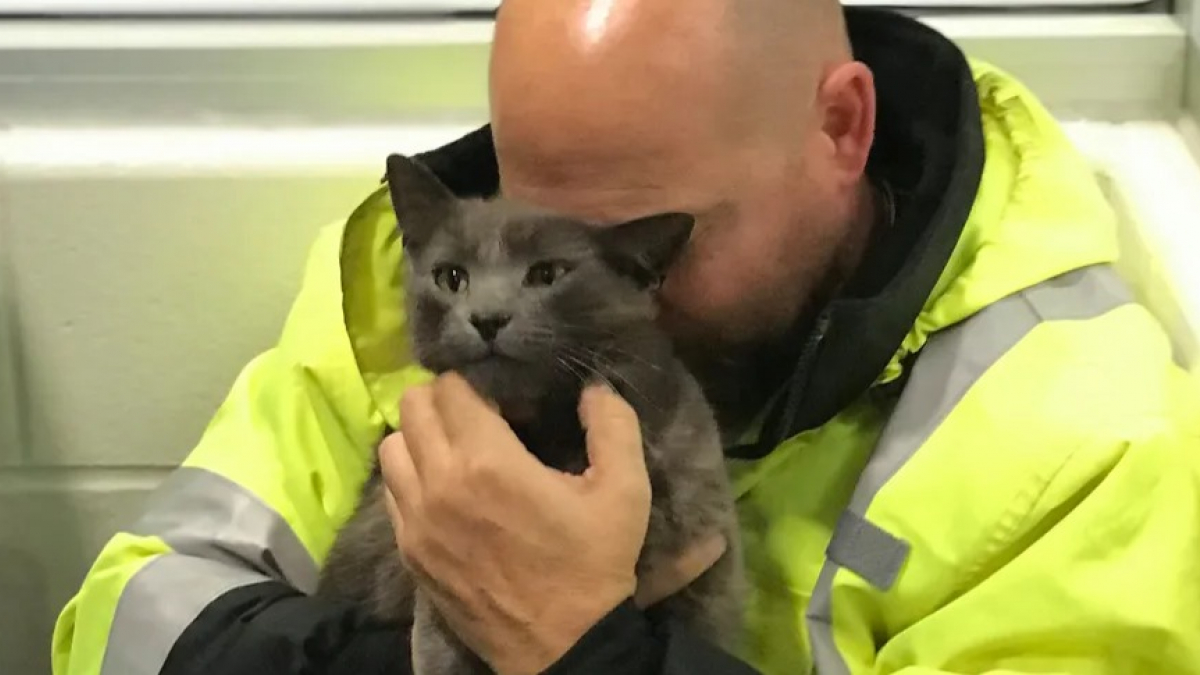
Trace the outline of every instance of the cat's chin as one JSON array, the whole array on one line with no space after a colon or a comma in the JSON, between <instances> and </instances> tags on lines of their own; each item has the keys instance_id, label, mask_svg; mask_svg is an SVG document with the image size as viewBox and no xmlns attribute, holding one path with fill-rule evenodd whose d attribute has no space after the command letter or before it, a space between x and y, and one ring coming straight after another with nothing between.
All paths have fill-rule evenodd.
<instances>
[{"instance_id":1,"label":"cat's chin","mask_svg":"<svg viewBox=\"0 0 1200 675\"><path fill-rule=\"evenodd\" d=\"M495 355L466 363L454 368L476 391L480 396L495 403L500 409L502 416L511 421L530 421L536 414L537 404L548 392L551 386L534 365L500 355Z\"/></svg>"},{"instance_id":2,"label":"cat's chin","mask_svg":"<svg viewBox=\"0 0 1200 675\"><path fill-rule=\"evenodd\" d=\"M523 371L528 366L516 360L502 355L492 355L485 358L478 359L463 363L453 368L471 383L480 393L489 395L493 393L497 387L517 381Z\"/></svg>"}]
</instances>

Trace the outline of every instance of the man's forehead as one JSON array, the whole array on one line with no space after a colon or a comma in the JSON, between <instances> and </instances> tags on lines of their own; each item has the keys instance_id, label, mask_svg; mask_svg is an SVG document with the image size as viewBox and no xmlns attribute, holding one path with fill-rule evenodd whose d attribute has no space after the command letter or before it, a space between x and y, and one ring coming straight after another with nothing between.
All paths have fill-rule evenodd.
<instances>
[{"instance_id":1,"label":"man's forehead","mask_svg":"<svg viewBox=\"0 0 1200 675\"><path fill-rule=\"evenodd\" d=\"M652 214L675 211L697 214L710 210L722 196L697 184L691 184L684 180L624 180L622 175L595 175L592 180L540 182L534 177L501 171L501 191L505 196L597 225L615 224Z\"/></svg>"},{"instance_id":2,"label":"man's forehead","mask_svg":"<svg viewBox=\"0 0 1200 675\"><path fill-rule=\"evenodd\" d=\"M627 152L623 154L603 152L539 152L535 149L519 149L497 145L501 192L505 195L540 207L567 214L592 222L619 222L648 214L674 210L690 212L706 208L721 198L721 184L712 158L703 159L690 152L675 154L668 152Z\"/></svg>"}]
</instances>

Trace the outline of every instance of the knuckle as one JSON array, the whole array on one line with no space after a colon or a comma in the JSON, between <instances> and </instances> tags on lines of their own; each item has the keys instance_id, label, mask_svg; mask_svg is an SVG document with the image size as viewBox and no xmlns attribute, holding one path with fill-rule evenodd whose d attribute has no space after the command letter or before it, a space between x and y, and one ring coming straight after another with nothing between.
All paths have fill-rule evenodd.
<instances>
[{"instance_id":1,"label":"knuckle","mask_svg":"<svg viewBox=\"0 0 1200 675\"><path fill-rule=\"evenodd\" d=\"M418 415L428 406L431 396L431 391L429 385L422 384L410 387L404 391L401 397L400 406L402 417L407 418L413 415Z\"/></svg>"},{"instance_id":2,"label":"knuckle","mask_svg":"<svg viewBox=\"0 0 1200 675\"><path fill-rule=\"evenodd\" d=\"M451 496L447 480L441 478L430 481L427 487L424 496L425 505L428 512L435 516L446 508L451 501Z\"/></svg>"},{"instance_id":3,"label":"knuckle","mask_svg":"<svg viewBox=\"0 0 1200 675\"><path fill-rule=\"evenodd\" d=\"M464 491L464 482L470 478L470 474L456 463L447 466L445 470L439 472L429 480L425 496L427 507L433 514L443 513L458 504Z\"/></svg>"},{"instance_id":4,"label":"knuckle","mask_svg":"<svg viewBox=\"0 0 1200 675\"><path fill-rule=\"evenodd\" d=\"M495 477L496 471L495 462L490 458L489 453L472 453L470 457L464 461L464 479L472 484L477 485L490 480Z\"/></svg>"}]
</instances>

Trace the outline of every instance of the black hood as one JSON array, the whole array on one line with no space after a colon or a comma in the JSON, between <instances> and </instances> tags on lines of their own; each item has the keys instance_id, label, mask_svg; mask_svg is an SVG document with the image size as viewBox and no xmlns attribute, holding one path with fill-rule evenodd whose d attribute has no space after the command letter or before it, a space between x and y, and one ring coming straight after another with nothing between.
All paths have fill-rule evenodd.
<instances>
[{"instance_id":1,"label":"black hood","mask_svg":"<svg viewBox=\"0 0 1200 675\"><path fill-rule=\"evenodd\" d=\"M984 146L976 88L965 56L952 42L926 25L891 11L848 8L845 13L855 56L874 72L878 105L875 141L868 162L868 175L888 183L896 198L896 222L873 239L858 273L815 321L785 391L767 418L758 443L731 449L730 455L747 458L764 456L783 439L825 423L869 389L890 361L913 324L954 249L975 199L984 161ZM417 156L459 196L491 196L498 191L498 170L489 127L485 126L445 146Z\"/></svg>"}]
</instances>

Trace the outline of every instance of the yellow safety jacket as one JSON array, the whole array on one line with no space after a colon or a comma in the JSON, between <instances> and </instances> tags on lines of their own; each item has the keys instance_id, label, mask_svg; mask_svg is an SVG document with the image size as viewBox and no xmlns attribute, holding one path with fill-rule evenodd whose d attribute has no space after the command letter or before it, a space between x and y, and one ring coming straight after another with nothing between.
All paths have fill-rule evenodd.
<instances>
[{"instance_id":1,"label":"yellow safety jacket","mask_svg":"<svg viewBox=\"0 0 1200 675\"><path fill-rule=\"evenodd\" d=\"M790 435L763 457L731 460L752 587L741 658L768 675L991 673L1149 674L1200 673L1200 404L1195 383L1173 360L1169 339L1147 310L1135 302L1111 265L1118 255L1115 222L1088 167L1036 99L1016 81L984 63L971 64L986 159L966 221L926 295L871 381L819 424ZM379 188L344 221L325 228L311 251L302 287L277 344L246 365L192 453L148 506L143 520L111 538L56 624L52 667L57 675L156 673L181 656L178 643L208 608L238 590L267 582L310 592L338 528L351 513L381 433L400 424L396 405L403 389L427 377L405 352L400 249L386 187ZM857 49L881 20L876 17L854 37Z\"/></svg>"}]
</instances>

